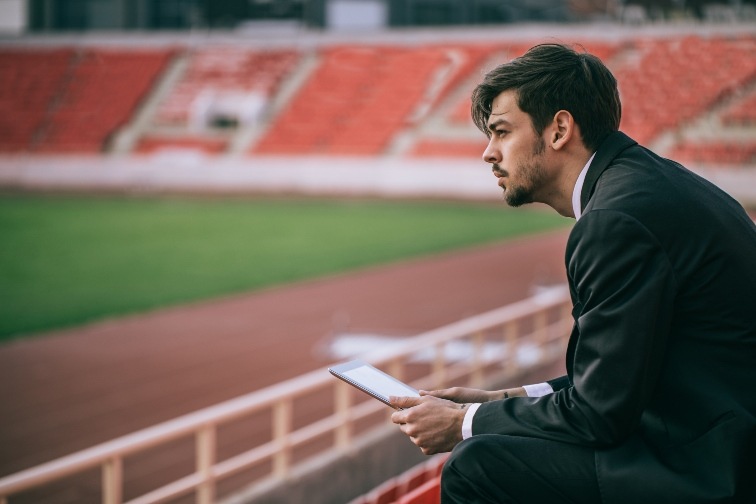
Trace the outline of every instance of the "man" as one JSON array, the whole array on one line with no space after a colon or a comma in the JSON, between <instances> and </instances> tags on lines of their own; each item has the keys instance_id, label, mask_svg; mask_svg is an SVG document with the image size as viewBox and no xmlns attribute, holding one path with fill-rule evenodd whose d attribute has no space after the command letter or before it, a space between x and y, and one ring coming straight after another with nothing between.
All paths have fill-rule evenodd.
<instances>
[{"instance_id":1,"label":"man","mask_svg":"<svg viewBox=\"0 0 756 504\"><path fill-rule=\"evenodd\" d=\"M655 155L618 131L621 111L615 78L598 58L559 44L543 44L490 72L473 93L472 118L490 139L483 156L491 166L509 206L541 202L577 220L567 243L566 264L575 322L567 349L567 375L544 384L491 392L460 387L423 393L421 398L391 398L398 410L391 418L426 454L453 450L442 474L442 502L595 503L756 503L756 234L756 227L740 205L718 188L674 162Z\"/></svg>"}]
</instances>

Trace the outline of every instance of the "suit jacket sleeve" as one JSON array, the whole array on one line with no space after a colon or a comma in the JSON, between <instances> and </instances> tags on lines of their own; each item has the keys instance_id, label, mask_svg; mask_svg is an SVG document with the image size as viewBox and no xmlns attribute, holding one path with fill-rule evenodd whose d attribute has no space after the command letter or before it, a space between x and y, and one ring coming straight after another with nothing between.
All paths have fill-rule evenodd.
<instances>
[{"instance_id":1,"label":"suit jacket sleeve","mask_svg":"<svg viewBox=\"0 0 756 504\"><path fill-rule=\"evenodd\" d=\"M570 385L569 378L565 375L560 377L549 380L546 382L551 386L552 390L557 391L567 387Z\"/></svg>"},{"instance_id":2,"label":"suit jacket sleeve","mask_svg":"<svg viewBox=\"0 0 756 504\"><path fill-rule=\"evenodd\" d=\"M676 288L675 276L664 250L649 230L631 216L614 210L594 210L587 213L576 223L567 245L567 269L573 297L575 326L571 339L568 359L572 359L571 385L541 398L514 398L482 404L474 417L472 434L495 433L543 438L598 447L619 443L637 428L644 406L648 403L660 372L669 335Z\"/></svg>"}]
</instances>

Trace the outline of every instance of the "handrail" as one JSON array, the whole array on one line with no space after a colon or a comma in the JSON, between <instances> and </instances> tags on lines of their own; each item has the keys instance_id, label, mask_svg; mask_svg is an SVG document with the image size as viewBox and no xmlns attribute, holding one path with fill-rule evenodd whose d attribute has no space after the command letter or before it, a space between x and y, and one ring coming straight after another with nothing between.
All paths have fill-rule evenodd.
<instances>
[{"instance_id":1,"label":"handrail","mask_svg":"<svg viewBox=\"0 0 756 504\"><path fill-rule=\"evenodd\" d=\"M131 501L131 504L160 502L196 490L199 502L213 502L216 481L267 459L273 460L273 477L284 478L291 468L290 451L293 447L327 433L334 432L335 447L346 448L351 440L350 429L356 420L368 417L384 408L377 400L350 406L350 387L332 378L325 367L306 374L95 446L41 465L0 478L0 504L7 504L8 497L99 466L102 470L103 503L121 504L123 492L123 461L124 457L190 434L196 435L196 472ZM454 376L470 375L475 382L480 380L487 365L481 357L485 333L500 326L504 343L510 346L508 356L511 371L516 369L516 345L530 337L538 343L546 344L556 341L561 337L545 337L545 333L567 336L566 325L569 321L568 290L560 286L545 291L530 298L423 333L407 341L361 356L376 366L389 366L390 371L401 375L401 364L421 350L435 349L436 361L431 367L431 372L419 380L437 385ZM262 410L271 410L273 440L223 461L215 461L215 440L217 428L222 424ZM331 415L294 431L291 430L291 408L296 398L326 387L332 387L336 395L334 411ZM475 347L474 356L461 372L447 363L443 354L446 343L470 338ZM532 316L533 334L516 335L516 323ZM546 323L546 311L561 308L555 323Z\"/></svg>"}]
</instances>

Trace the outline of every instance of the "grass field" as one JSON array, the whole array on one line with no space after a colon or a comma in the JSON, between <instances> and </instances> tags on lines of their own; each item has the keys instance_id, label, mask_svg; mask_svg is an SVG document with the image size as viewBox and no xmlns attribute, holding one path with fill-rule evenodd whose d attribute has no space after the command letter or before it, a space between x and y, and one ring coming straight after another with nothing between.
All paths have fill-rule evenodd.
<instances>
[{"instance_id":1,"label":"grass field","mask_svg":"<svg viewBox=\"0 0 756 504\"><path fill-rule=\"evenodd\" d=\"M121 198L53 196L2 196L0 206L0 340L35 332L74 325L100 318L260 288L488 242L566 225L570 222L549 211L523 209L509 210L504 205L428 202L300 200L216 200L181 198Z\"/></svg>"}]
</instances>

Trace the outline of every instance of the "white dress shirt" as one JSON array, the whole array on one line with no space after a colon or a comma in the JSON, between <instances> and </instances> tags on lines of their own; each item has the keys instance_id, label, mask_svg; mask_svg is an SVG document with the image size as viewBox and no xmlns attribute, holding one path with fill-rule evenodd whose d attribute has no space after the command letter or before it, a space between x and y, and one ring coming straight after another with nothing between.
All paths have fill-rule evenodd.
<instances>
[{"instance_id":1,"label":"white dress shirt","mask_svg":"<svg viewBox=\"0 0 756 504\"><path fill-rule=\"evenodd\" d=\"M579 174L572 192L572 206L576 221L580 218L582 211L580 202L582 190L588 169L595 156L595 151ZM464 418L462 428L462 438L466 439L472 436L472 425L474 416L481 403L474 403L469 406ZM528 397L540 397L554 392L549 384L544 382L536 384L522 386L526 392Z\"/></svg>"}]
</instances>

